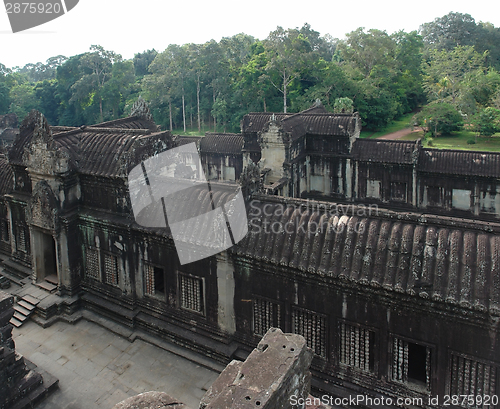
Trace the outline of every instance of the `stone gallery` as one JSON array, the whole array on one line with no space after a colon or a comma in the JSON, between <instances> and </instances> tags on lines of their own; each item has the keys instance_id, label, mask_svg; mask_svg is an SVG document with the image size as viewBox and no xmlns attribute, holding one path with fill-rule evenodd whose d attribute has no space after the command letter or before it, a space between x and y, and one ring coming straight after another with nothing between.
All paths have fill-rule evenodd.
<instances>
[{"instance_id":1,"label":"stone gallery","mask_svg":"<svg viewBox=\"0 0 500 409\"><path fill-rule=\"evenodd\" d=\"M271 326L303 336L314 354L311 367L313 392L341 398L359 394L375 398L413 397L420 407L442 406L444 395L480 395L482 400L462 404L466 407L495 407L494 395L500 395L499 367L500 358L500 153L426 149L419 142L359 139L361 124L358 114L330 114L319 104L297 114L250 113L243 118L240 134L208 134L204 137L177 137L158 128L144 103L139 101L129 118L79 127L50 127L42 114L34 111L25 118L7 156L0 157L0 252L6 276L30 281L72 302L48 307L38 306L34 313L40 320L67 319L78 310L91 310L130 328L143 330L227 364L234 359L244 360ZM127 176L132 169L154 155L193 142L198 146L204 176L222 192L239 184L246 199L249 231L245 238L225 252L181 266L169 227L143 227L134 220ZM194 192L190 200L206 200Z\"/></svg>"}]
</instances>

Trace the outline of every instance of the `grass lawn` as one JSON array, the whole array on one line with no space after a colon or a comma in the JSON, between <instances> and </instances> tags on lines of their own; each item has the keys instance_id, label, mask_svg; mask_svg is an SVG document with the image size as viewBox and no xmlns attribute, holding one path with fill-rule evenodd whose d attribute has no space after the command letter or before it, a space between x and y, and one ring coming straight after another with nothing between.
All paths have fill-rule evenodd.
<instances>
[{"instance_id":1,"label":"grass lawn","mask_svg":"<svg viewBox=\"0 0 500 409\"><path fill-rule=\"evenodd\" d=\"M386 127L376 132L370 131L361 131L360 138L370 138L374 139L378 137L410 127L411 119L415 113L408 113L403 116L397 120L394 121Z\"/></svg>"},{"instance_id":2,"label":"grass lawn","mask_svg":"<svg viewBox=\"0 0 500 409\"><path fill-rule=\"evenodd\" d=\"M172 135L189 136L203 136L206 134L205 133L202 129L202 131L203 132L199 133L197 128L196 128L191 129L187 128L185 133L183 129L184 128L178 128L180 129L175 129L172 131Z\"/></svg>"},{"instance_id":3,"label":"grass lawn","mask_svg":"<svg viewBox=\"0 0 500 409\"><path fill-rule=\"evenodd\" d=\"M213 126L209 127L205 124L205 125L202 124L201 128L201 132L198 132L198 127L196 126L192 128L188 127L186 127L186 132L184 132L183 128L175 128L172 132L173 135L188 136L205 136L206 132L214 132ZM216 132L218 132L223 133L224 131L223 127L218 127Z\"/></svg>"},{"instance_id":4,"label":"grass lawn","mask_svg":"<svg viewBox=\"0 0 500 409\"><path fill-rule=\"evenodd\" d=\"M423 139L423 145L426 147L440 149L456 149L463 150L486 151L496 151L500 152L500 134L496 134L491 137L477 137L477 144L467 144L467 140L475 140L475 132L465 131L466 130L452 134L449 136L440 136L436 138L432 138L432 146L429 146ZM423 138L423 131L411 134L400 139L402 140L415 140L419 138Z\"/></svg>"}]
</instances>

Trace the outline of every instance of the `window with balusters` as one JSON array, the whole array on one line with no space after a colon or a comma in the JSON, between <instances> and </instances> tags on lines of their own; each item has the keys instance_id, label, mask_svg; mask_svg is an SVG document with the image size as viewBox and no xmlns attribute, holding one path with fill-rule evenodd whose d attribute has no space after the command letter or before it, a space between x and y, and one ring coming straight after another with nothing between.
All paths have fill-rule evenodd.
<instances>
[{"instance_id":1,"label":"window with balusters","mask_svg":"<svg viewBox=\"0 0 500 409\"><path fill-rule=\"evenodd\" d=\"M432 351L430 347L411 342L394 336L392 351L392 368L391 372L392 380L406 385L412 389L419 391L426 392L431 391L431 355Z\"/></svg>"},{"instance_id":2,"label":"window with balusters","mask_svg":"<svg viewBox=\"0 0 500 409\"><path fill-rule=\"evenodd\" d=\"M482 362L469 356L457 353L450 353L450 378L449 395L474 396L472 400L466 399L460 401L460 406L467 408L479 409L496 407L494 402L487 402L484 398L488 396L492 396L496 395L497 374L497 368L493 365Z\"/></svg>"},{"instance_id":3,"label":"window with balusters","mask_svg":"<svg viewBox=\"0 0 500 409\"><path fill-rule=\"evenodd\" d=\"M306 340L308 347L312 349L317 356L324 358L326 358L327 350L326 346L327 340L327 321L326 316L301 308L292 305L292 332L303 336Z\"/></svg>"},{"instance_id":4,"label":"window with balusters","mask_svg":"<svg viewBox=\"0 0 500 409\"><path fill-rule=\"evenodd\" d=\"M375 335L374 331L364 327L341 322L339 325L339 336L340 340L339 351L339 362L344 365L369 373L374 372L374 349Z\"/></svg>"},{"instance_id":5,"label":"window with balusters","mask_svg":"<svg viewBox=\"0 0 500 409\"><path fill-rule=\"evenodd\" d=\"M87 247L85 254L85 277L100 281L100 272L101 274L99 255L99 250L91 247Z\"/></svg>"},{"instance_id":6,"label":"window with balusters","mask_svg":"<svg viewBox=\"0 0 500 409\"><path fill-rule=\"evenodd\" d=\"M205 315L204 294L204 282L202 278L180 272L178 274L179 284L180 304L181 308Z\"/></svg>"},{"instance_id":7,"label":"window with balusters","mask_svg":"<svg viewBox=\"0 0 500 409\"><path fill-rule=\"evenodd\" d=\"M261 336L265 335L269 328L274 327L281 328L282 306L278 303L261 297L255 296L253 300L253 326L254 334Z\"/></svg>"}]
</instances>

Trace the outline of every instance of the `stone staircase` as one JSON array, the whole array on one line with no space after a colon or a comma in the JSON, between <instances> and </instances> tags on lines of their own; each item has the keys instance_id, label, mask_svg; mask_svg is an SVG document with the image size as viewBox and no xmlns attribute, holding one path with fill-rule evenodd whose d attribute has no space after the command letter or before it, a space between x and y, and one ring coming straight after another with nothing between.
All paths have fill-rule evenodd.
<instances>
[{"instance_id":1,"label":"stone staircase","mask_svg":"<svg viewBox=\"0 0 500 409\"><path fill-rule=\"evenodd\" d=\"M0 275L0 289L5 289L10 288L11 284L10 280L6 277L1 274Z\"/></svg>"},{"instance_id":2,"label":"stone staircase","mask_svg":"<svg viewBox=\"0 0 500 409\"><path fill-rule=\"evenodd\" d=\"M31 316L40 300L36 298L29 295L24 295L14 306L14 314L10 321L11 324L18 328Z\"/></svg>"}]
</instances>

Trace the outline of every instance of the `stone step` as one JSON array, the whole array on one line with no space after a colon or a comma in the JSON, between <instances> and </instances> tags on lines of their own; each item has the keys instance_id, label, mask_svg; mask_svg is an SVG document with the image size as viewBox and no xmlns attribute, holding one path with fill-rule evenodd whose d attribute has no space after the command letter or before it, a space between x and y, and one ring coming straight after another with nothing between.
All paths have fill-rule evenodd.
<instances>
[{"instance_id":1,"label":"stone step","mask_svg":"<svg viewBox=\"0 0 500 409\"><path fill-rule=\"evenodd\" d=\"M24 295L23 297L22 295L22 300L26 301L26 302L35 306L40 302L40 300L30 295Z\"/></svg>"},{"instance_id":2,"label":"stone step","mask_svg":"<svg viewBox=\"0 0 500 409\"><path fill-rule=\"evenodd\" d=\"M9 288L11 284L10 280L2 275L0 275L0 287L1 289L5 289Z\"/></svg>"},{"instance_id":3,"label":"stone step","mask_svg":"<svg viewBox=\"0 0 500 409\"><path fill-rule=\"evenodd\" d=\"M43 281L36 284L36 285L41 288L52 293L53 291L54 293L57 288L57 286L46 281Z\"/></svg>"},{"instance_id":4,"label":"stone step","mask_svg":"<svg viewBox=\"0 0 500 409\"><path fill-rule=\"evenodd\" d=\"M24 322L20 321L14 317L13 316L9 322L17 328L19 328L23 323Z\"/></svg>"},{"instance_id":5,"label":"stone step","mask_svg":"<svg viewBox=\"0 0 500 409\"><path fill-rule=\"evenodd\" d=\"M45 281L47 281L47 282L57 286L59 283L59 281L57 275L53 274L45 277Z\"/></svg>"},{"instance_id":6,"label":"stone step","mask_svg":"<svg viewBox=\"0 0 500 409\"><path fill-rule=\"evenodd\" d=\"M34 305L28 302L23 299L21 299L17 304L25 309L30 311L31 313L36 307L36 305Z\"/></svg>"},{"instance_id":7,"label":"stone step","mask_svg":"<svg viewBox=\"0 0 500 409\"><path fill-rule=\"evenodd\" d=\"M32 310L30 310L18 304L15 304L14 306L14 310L27 317L32 313Z\"/></svg>"},{"instance_id":8,"label":"stone step","mask_svg":"<svg viewBox=\"0 0 500 409\"><path fill-rule=\"evenodd\" d=\"M15 311L13 317L14 318L18 320L23 323L28 317L24 315L17 311Z\"/></svg>"}]
</instances>

